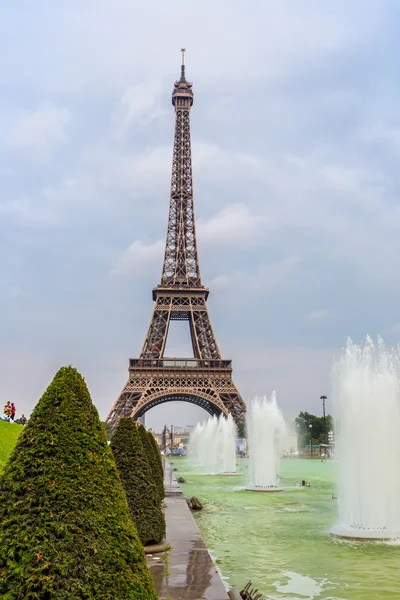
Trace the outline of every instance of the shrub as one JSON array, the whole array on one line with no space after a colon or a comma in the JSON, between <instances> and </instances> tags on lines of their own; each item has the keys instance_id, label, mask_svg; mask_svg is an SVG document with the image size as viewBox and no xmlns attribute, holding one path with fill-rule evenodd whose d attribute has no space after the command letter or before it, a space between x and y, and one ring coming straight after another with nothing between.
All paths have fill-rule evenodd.
<instances>
[{"instance_id":1,"label":"shrub","mask_svg":"<svg viewBox=\"0 0 400 600\"><path fill-rule=\"evenodd\" d=\"M164 480L164 471L163 467L161 454L156 440L151 431L148 431L147 434L149 438L151 445L153 449L153 454L155 459L154 464L154 469L156 469L157 475L156 479L161 499L164 499L165 495Z\"/></svg>"},{"instance_id":2,"label":"shrub","mask_svg":"<svg viewBox=\"0 0 400 600\"><path fill-rule=\"evenodd\" d=\"M44 600L95 599L110 600L115 598L153 600L157 598L145 560L143 549L130 516L128 507L112 454L106 442L106 435L83 379L73 367L62 367L38 403L29 421L20 436L0 481L0 597L9 600Z\"/></svg>"},{"instance_id":3,"label":"shrub","mask_svg":"<svg viewBox=\"0 0 400 600\"><path fill-rule=\"evenodd\" d=\"M141 439L152 474L153 478L158 490L159 498L160 502L162 501L165 495L164 488L163 475L161 479L159 469L158 462L155 455L154 449L147 431L142 424L138 428Z\"/></svg>"},{"instance_id":4,"label":"shrub","mask_svg":"<svg viewBox=\"0 0 400 600\"><path fill-rule=\"evenodd\" d=\"M150 467L147 460L138 429L130 418L122 418L112 438L111 447L126 495L130 512L143 545L157 544L161 542L165 535L165 520L159 500L158 490L154 481Z\"/></svg>"}]
</instances>

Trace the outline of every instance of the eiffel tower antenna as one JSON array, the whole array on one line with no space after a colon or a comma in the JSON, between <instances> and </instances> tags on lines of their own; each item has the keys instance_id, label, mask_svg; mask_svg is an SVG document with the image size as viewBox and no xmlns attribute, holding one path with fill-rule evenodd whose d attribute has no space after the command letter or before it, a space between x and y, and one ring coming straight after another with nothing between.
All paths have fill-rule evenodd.
<instances>
[{"instance_id":1,"label":"eiffel tower antenna","mask_svg":"<svg viewBox=\"0 0 400 600\"><path fill-rule=\"evenodd\" d=\"M182 48L181 51L182 58L181 67L181 80L185 80L185 55L186 49Z\"/></svg>"},{"instance_id":2,"label":"eiffel tower antenna","mask_svg":"<svg viewBox=\"0 0 400 600\"><path fill-rule=\"evenodd\" d=\"M129 378L107 417L107 421L114 429L122 416L129 416L136 420L143 417L148 410L159 404L170 401L184 401L203 407L210 415L231 414L238 424L244 417L245 405L232 379L232 361L223 359L211 324L207 306L209 291L201 282L195 227L190 126L190 113L194 98L192 84L185 79L185 49L181 49L181 78L175 82L172 94L172 104L175 110L175 124L169 210L165 250L160 283L151 291L155 306L139 358L129 360ZM188 321L194 357L168 358L164 356L169 327L171 320Z\"/></svg>"}]
</instances>

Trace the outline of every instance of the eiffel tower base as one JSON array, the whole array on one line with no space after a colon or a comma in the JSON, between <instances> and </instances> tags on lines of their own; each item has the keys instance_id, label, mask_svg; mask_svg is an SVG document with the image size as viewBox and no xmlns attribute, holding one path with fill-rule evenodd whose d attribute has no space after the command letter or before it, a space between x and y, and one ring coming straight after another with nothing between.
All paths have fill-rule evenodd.
<instances>
[{"instance_id":1,"label":"eiffel tower base","mask_svg":"<svg viewBox=\"0 0 400 600\"><path fill-rule=\"evenodd\" d=\"M111 412L107 420L113 430L121 417L130 417L136 420L152 408L160 404L170 401L185 401L203 408L211 415L231 414L237 424L243 420L245 412L245 406L232 380L232 374L231 361L227 360L171 359L154 360L144 359L130 359L129 378Z\"/></svg>"}]
</instances>

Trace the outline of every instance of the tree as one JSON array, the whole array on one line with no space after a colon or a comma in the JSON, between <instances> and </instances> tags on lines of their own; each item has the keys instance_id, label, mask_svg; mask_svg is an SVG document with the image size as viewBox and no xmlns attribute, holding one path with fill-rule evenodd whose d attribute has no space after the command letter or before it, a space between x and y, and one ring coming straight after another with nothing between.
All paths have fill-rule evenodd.
<instances>
[{"instance_id":1,"label":"tree","mask_svg":"<svg viewBox=\"0 0 400 600\"><path fill-rule=\"evenodd\" d=\"M246 438L247 436L246 422L245 419L242 419L239 423L237 427L237 437L240 438Z\"/></svg>"},{"instance_id":2,"label":"tree","mask_svg":"<svg viewBox=\"0 0 400 600\"><path fill-rule=\"evenodd\" d=\"M165 496L164 479L164 472L160 450L156 440L151 431L148 431L147 433L153 452L154 466L153 470L155 470L156 474L156 484L158 488L159 492L160 499L163 500Z\"/></svg>"},{"instance_id":3,"label":"tree","mask_svg":"<svg viewBox=\"0 0 400 600\"><path fill-rule=\"evenodd\" d=\"M158 463L151 440L144 426L141 424L138 428L139 435L142 442L145 453L153 478L158 490L159 494L159 499L161 503L165 495L164 488L163 479L163 475L161 481L160 471Z\"/></svg>"},{"instance_id":4,"label":"tree","mask_svg":"<svg viewBox=\"0 0 400 600\"><path fill-rule=\"evenodd\" d=\"M324 419L316 416L307 412L301 411L295 421L295 425L298 438L298 444L301 449L310 444L310 435L312 435L313 442L320 442L325 443ZM333 429L333 419L331 415L326 415L326 437L329 431Z\"/></svg>"},{"instance_id":5,"label":"tree","mask_svg":"<svg viewBox=\"0 0 400 600\"><path fill-rule=\"evenodd\" d=\"M162 437L162 446L163 450L165 450L167 443L167 426L165 425L163 430Z\"/></svg>"},{"instance_id":6,"label":"tree","mask_svg":"<svg viewBox=\"0 0 400 600\"><path fill-rule=\"evenodd\" d=\"M133 523L111 451L108 447L104 430L83 379L73 367L63 367L58 372L38 403L20 436L0 481L0 597L10 600L26 599L69 600L79 598L87 600L109 600L117 598L152 600L157 598L145 560L144 552Z\"/></svg>"},{"instance_id":7,"label":"tree","mask_svg":"<svg viewBox=\"0 0 400 600\"><path fill-rule=\"evenodd\" d=\"M159 492L153 478L145 453L138 429L130 418L122 418L112 438L111 446L122 483L124 487L131 515L143 545L159 544L165 536L165 520L159 499Z\"/></svg>"}]
</instances>

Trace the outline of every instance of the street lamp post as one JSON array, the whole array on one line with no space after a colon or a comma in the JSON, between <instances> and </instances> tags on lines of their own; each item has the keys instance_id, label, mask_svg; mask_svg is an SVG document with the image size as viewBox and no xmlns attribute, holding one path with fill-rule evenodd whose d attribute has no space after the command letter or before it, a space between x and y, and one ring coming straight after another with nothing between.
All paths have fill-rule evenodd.
<instances>
[{"instance_id":1,"label":"street lamp post","mask_svg":"<svg viewBox=\"0 0 400 600\"><path fill-rule=\"evenodd\" d=\"M310 436L310 456L312 460L312 424L309 424Z\"/></svg>"},{"instance_id":2,"label":"street lamp post","mask_svg":"<svg viewBox=\"0 0 400 600\"><path fill-rule=\"evenodd\" d=\"M325 405L325 401L327 400L327 396L325 395L323 395L319 397L322 401L323 407L323 416L324 434L324 443L326 447L327 445L327 437L326 424Z\"/></svg>"}]
</instances>

